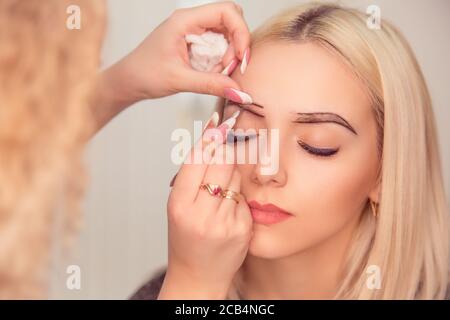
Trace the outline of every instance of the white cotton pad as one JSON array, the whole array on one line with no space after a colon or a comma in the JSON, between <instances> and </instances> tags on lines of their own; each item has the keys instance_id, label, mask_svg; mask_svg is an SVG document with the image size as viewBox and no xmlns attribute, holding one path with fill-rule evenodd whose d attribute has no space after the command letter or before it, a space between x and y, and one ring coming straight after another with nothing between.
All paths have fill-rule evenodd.
<instances>
[{"instance_id":1,"label":"white cotton pad","mask_svg":"<svg viewBox=\"0 0 450 320\"><path fill-rule=\"evenodd\" d=\"M223 34L216 33L208 31L200 35L191 34L185 35L185 39L188 44L190 44L189 55L191 65L195 70L207 72L211 71L216 65L220 64L225 53L228 47L228 43Z\"/></svg>"}]
</instances>

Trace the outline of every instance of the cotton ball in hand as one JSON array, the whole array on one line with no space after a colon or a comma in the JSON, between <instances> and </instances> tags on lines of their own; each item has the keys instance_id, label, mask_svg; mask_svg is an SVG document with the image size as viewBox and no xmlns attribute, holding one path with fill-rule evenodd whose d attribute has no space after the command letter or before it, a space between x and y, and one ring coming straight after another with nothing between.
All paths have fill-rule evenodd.
<instances>
[{"instance_id":1,"label":"cotton ball in hand","mask_svg":"<svg viewBox=\"0 0 450 320\"><path fill-rule=\"evenodd\" d=\"M216 33L208 31L200 35L191 34L185 35L185 40L190 45L189 56L191 65L195 70L207 72L211 71L216 65L220 64L225 53L228 47L228 43L223 34Z\"/></svg>"}]
</instances>

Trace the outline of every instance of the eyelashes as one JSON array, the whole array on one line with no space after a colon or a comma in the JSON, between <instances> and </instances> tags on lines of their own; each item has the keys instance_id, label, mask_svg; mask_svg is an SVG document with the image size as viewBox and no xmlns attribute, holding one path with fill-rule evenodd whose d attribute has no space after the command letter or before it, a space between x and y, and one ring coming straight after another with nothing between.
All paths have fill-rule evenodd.
<instances>
[{"instance_id":1,"label":"eyelashes","mask_svg":"<svg viewBox=\"0 0 450 320\"><path fill-rule=\"evenodd\" d=\"M309 154L314 156L321 157L330 157L336 154L339 150L339 148L333 149L335 148L317 148L307 144L300 140L296 140L299 147L300 147ZM245 143L257 137L257 134L235 134L231 130L227 135L226 144L236 144L240 142L244 142ZM237 103L233 102L233 106L234 105L243 111L246 111L257 116L262 117L262 115L257 114L247 109L244 105Z\"/></svg>"},{"instance_id":2,"label":"eyelashes","mask_svg":"<svg viewBox=\"0 0 450 320\"><path fill-rule=\"evenodd\" d=\"M339 149L340 148L335 149L329 148L316 148L309 145L299 140L297 142L299 146L309 153L316 156L325 157L329 157L337 153Z\"/></svg>"},{"instance_id":3,"label":"eyelashes","mask_svg":"<svg viewBox=\"0 0 450 320\"><path fill-rule=\"evenodd\" d=\"M339 148L333 149L335 148L317 148L309 145L300 140L297 140L297 144L304 150L310 154L314 156L323 157L329 157L335 155L339 150ZM229 144L236 144L240 142L247 142L252 139L256 138L258 136L255 134L245 135L237 135L230 131L227 136L226 143Z\"/></svg>"},{"instance_id":4,"label":"eyelashes","mask_svg":"<svg viewBox=\"0 0 450 320\"><path fill-rule=\"evenodd\" d=\"M232 132L229 132L226 140L228 144L235 144L239 142L246 142L257 137L257 135L255 134L246 135L246 134L241 135L237 135Z\"/></svg>"},{"instance_id":5,"label":"eyelashes","mask_svg":"<svg viewBox=\"0 0 450 320\"><path fill-rule=\"evenodd\" d=\"M245 111L251 114L260 118L264 118L264 115L257 113L247 107L246 105L234 102L232 103L229 102L228 105L233 105L242 110L240 111Z\"/></svg>"}]
</instances>

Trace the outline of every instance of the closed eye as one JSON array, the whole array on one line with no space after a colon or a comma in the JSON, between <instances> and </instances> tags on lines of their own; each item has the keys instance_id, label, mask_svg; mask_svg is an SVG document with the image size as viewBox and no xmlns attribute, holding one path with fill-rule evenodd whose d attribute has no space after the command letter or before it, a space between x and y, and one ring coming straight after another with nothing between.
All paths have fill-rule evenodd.
<instances>
[{"instance_id":1,"label":"closed eye","mask_svg":"<svg viewBox=\"0 0 450 320\"><path fill-rule=\"evenodd\" d=\"M305 150L307 152L315 156L325 157L329 157L335 154L339 151L339 148L335 149L331 148L317 148L309 145L299 140L297 142L299 146Z\"/></svg>"}]
</instances>

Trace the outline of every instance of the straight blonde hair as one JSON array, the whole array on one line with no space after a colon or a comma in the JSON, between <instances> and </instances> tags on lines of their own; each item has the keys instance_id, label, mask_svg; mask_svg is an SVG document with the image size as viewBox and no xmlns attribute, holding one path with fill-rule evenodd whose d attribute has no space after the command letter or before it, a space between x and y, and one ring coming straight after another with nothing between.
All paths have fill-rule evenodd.
<instances>
[{"instance_id":1,"label":"straight blonde hair","mask_svg":"<svg viewBox=\"0 0 450 320\"><path fill-rule=\"evenodd\" d=\"M332 4L312 3L291 8L267 21L252 34L252 47L271 41L311 42L322 46L340 58L365 86L372 102L373 113L378 129L378 151L381 165L379 175L381 186L377 219L372 216L368 202L363 212L348 255L336 299L441 299L445 297L448 280L449 240L448 209L442 177L441 163L436 134L436 128L430 96L423 76L412 50L403 36L392 24L382 19L380 30L369 29L366 24L367 16L356 10ZM373 264L381 269L381 289L370 289L366 284L368 277L366 271ZM235 284L229 291L229 299L238 298ZM218 106L219 111L223 110L223 99L219 99Z\"/></svg>"}]
</instances>

